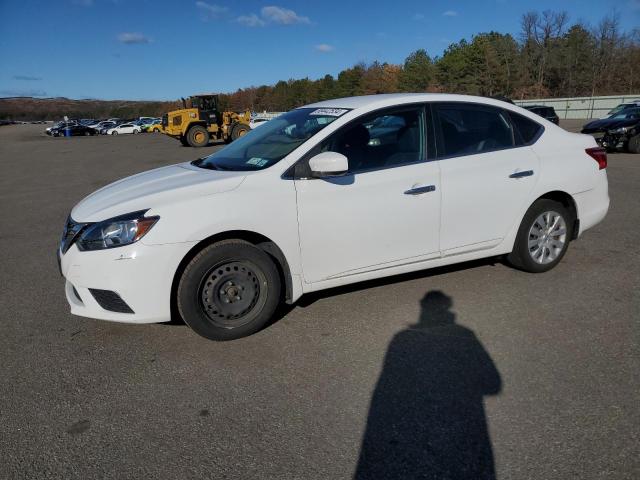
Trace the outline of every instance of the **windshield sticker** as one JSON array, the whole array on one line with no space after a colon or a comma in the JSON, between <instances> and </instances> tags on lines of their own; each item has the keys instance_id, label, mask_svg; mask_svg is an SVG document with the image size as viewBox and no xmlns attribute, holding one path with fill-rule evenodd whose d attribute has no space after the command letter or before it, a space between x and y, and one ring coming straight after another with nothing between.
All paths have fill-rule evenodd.
<instances>
[{"instance_id":1,"label":"windshield sticker","mask_svg":"<svg viewBox=\"0 0 640 480\"><path fill-rule=\"evenodd\" d=\"M313 116L331 116L338 117L349 111L348 109L330 108L320 108L315 110L308 115Z\"/></svg>"},{"instance_id":2,"label":"windshield sticker","mask_svg":"<svg viewBox=\"0 0 640 480\"><path fill-rule=\"evenodd\" d=\"M269 160L268 159L264 159L257 157L252 157L245 163L249 165L254 165L260 167L261 167L267 164Z\"/></svg>"}]
</instances>

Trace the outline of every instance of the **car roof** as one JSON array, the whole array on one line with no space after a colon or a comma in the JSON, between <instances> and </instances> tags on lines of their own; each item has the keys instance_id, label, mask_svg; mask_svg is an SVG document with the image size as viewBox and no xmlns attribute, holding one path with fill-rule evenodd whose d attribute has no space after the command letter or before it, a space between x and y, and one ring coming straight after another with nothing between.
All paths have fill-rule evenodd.
<instances>
[{"instance_id":1,"label":"car roof","mask_svg":"<svg viewBox=\"0 0 640 480\"><path fill-rule=\"evenodd\" d=\"M508 106L513 107L515 106L507 102L486 97L454 94L432 93L398 93L396 94L385 94L358 96L340 98L313 103L300 108L332 108L361 109L382 108L388 106L393 106L406 103L444 101L450 101L480 103L502 107Z\"/></svg>"}]
</instances>

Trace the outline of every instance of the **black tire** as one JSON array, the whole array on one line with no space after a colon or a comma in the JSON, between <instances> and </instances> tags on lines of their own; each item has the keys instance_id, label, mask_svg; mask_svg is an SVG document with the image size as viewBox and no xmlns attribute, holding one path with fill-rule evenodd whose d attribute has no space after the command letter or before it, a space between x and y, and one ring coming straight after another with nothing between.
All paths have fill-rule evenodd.
<instances>
[{"instance_id":1,"label":"black tire","mask_svg":"<svg viewBox=\"0 0 640 480\"><path fill-rule=\"evenodd\" d=\"M206 247L193 258L186 267L179 282L176 299L179 312L185 322L198 334L211 340L221 341L232 340L250 335L258 331L268 323L274 314L281 300L281 282L278 270L274 262L268 254L249 243L241 240L226 240Z\"/></svg>"},{"instance_id":2,"label":"black tire","mask_svg":"<svg viewBox=\"0 0 640 480\"><path fill-rule=\"evenodd\" d=\"M140 133L135 129L134 128L133 133L134 135Z\"/></svg>"},{"instance_id":3,"label":"black tire","mask_svg":"<svg viewBox=\"0 0 640 480\"><path fill-rule=\"evenodd\" d=\"M190 146L185 137L184 136L180 136L179 139L180 142L183 146L188 147Z\"/></svg>"},{"instance_id":4,"label":"black tire","mask_svg":"<svg viewBox=\"0 0 640 480\"><path fill-rule=\"evenodd\" d=\"M90 136L92 134L88 131L85 131L84 135L86 136Z\"/></svg>"},{"instance_id":5,"label":"black tire","mask_svg":"<svg viewBox=\"0 0 640 480\"><path fill-rule=\"evenodd\" d=\"M232 141L234 141L250 131L251 130L250 126L243 123L235 123L232 127L231 133L231 137Z\"/></svg>"},{"instance_id":6,"label":"black tire","mask_svg":"<svg viewBox=\"0 0 640 480\"><path fill-rule=\"evenodd\" d=\"M113 135L118 135L118 132L116 131L114 131L110 134Z\"/></svg>"},{"instance_id":7,"label":"black tire","mask_svg":"<svg viewBox=\"0 0 640 480\"><path fill-rule=\"evenodd\" d=\"M187 133L186 138L189 146L197 148L207 146L209 142L209 133L203 126L199 125L193 125Z\"/></svg>"},{"instance_id":8,"label":"black tire","mask_svg":"<svg viewBox=\"0 0 640 480\"><path fill-rule=\"evenodd\" d=\"M640 134L636 134L636 135L630 138L628 142L627 149L629 153L633 153L637 154L640 153Z\"/></svg>"},{"instance_id":9,"label":"black tire","mask_svg":"<svg viewBox=\"0 0 640 480\"><path fill-rule=\"evenodd\" d=\"M540 199L533 204L526 213L522 221L517 234L513 250L507 257L508 262L516 268L533 273L540 273L548 271L555 267L562 259L568 248L573 232L575 221L572 214L559 202L548 199ZM529 248L529 241L537 241L536 236L532 236L531 231L540 216L546 212L553 212L558 214L564 222L564 235L562 248L553 247L555 258L542 264L534 259L541 250L535 246ZM545 251L552 255L549 246L542 248L542 259L545 255ZM546 235L546 237L562 238L561 235ZM562 231L562 228L555 230L556 234Z\"/></svg>"}]
</instances>

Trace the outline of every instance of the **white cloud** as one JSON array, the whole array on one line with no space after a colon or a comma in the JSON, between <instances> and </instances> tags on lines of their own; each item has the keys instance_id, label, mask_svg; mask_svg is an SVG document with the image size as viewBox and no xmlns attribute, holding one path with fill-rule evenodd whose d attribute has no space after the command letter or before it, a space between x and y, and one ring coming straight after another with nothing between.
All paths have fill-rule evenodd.
<instances>
[{"instance_id":1,"label":"white cloud","mask_svg":"<svg viewBox=\"0 0 640 480\"><path fill-rule=\"evenodd\" d=\"M37 89L18 90L12 89L5 90L0 90L0 96L7 97L47 97L47 92Z\"/></svg>"},{"instance_id":2,"label":"white cloud","mask_svg":"<svg viewBox=\"0 0 640 480\"><path fill-rule=\"evenodd\" d=\"M458 15L458 12L453 10L448 10L442 13L443 16L454 17Z\"/></svg>"},{"instance_id":3,"label":"white cloud","mask_svg":"<svg viewBox=\"0 0 640 480\"><path fill-rule=\"evenodd\" d=\"M243 15L236 18L237 22L246 26L253 27L261 27L270 24L290 25L297 24L310 24L311 22L309 18L298 14L292 10L276 6L266 6L261 9L260 14L252 13L248 15Z\"/></svg>"},{"instance_id":4,"label":"white cloud","mask_svg":"<svg viewBox=\"0 0 640 480\"><path fill-rule=\"evenodd\" d=\"M126 32L120 33L117 37L118 41L124 44L146 44L151 43L151 39L143 34L134 32Z\"/></svg>"},{"instance_id":5,"label":"white cloud","mask_svg":"<svg viewBox=\"0 0 640 480\"><path fill-rule=\"evenodd\" d=\"M320 52L327 53L332 51L336 48L331 45L327 44L319 44L314 46L315 50L316 50Z\"/></svg>"},{"instance_id":6,"label":"white cloud","mask_svg":"<svg viewBox=\"0 0 640 480\"><path fill-rule=\"evenodd\" d=\"M15 75L14 74L13 79L23 81L41 81L42 77L33 76L29 75Z\"/></svg>"},{"instance_id":7,"label":"white cloud","mask_svg":"<svg viewBox=\"0 0 640 480\"><path fill-rule=\"evenodd\" d=\"M261 14L264 19L270 22L287 25L302 23L303 24L309 24L311 20L307 17L298 15L295 11L281 7L275 6L266 6L261 9Z\"/></svg>"},{"instance_id":8,"label":"white cloud","mask_svg":"<svg viewBox=\"0 0 640 480\"><path fill-rule=\"evenodd\" d=\"M239 23L249 27L254 27L263 26L267 23L255 14L253 13L249 15L245 15L237 17L236 21Z\"/></svg>"},{"instance_id":9,"label":"white cloud","mask_svg":"<svg viewBox=\"0 0 640 480\"><path fill-rule=\"evenodd\" d=\"M425 19L425 15L421 13L417 13L413 15L412 19L416 21L421 21Z\"/></svg>"},{"instance_id":10,"label":"white cloud","mask_svg":"<svg viewBox=\"0 0 640 480\"><path fill-rule=\"evenodd\" d=\"M229 10L228 7L212 4L202 1L196 1L195 4L198 9L202 12L204 20L210 20L219 18L227 14Z\"/></svg>"}]
</instances>

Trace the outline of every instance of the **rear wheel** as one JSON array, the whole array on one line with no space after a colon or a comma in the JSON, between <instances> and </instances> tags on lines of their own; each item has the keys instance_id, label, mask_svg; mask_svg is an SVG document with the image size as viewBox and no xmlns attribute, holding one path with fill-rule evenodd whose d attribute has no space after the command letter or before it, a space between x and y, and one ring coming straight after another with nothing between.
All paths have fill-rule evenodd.
<instances>
[{"instance_id":1,"label":"rear wheel","mask_svg":"<svg viewBox=\"0 0 640 480\"><path fill-rule=\"evenodd\" d=\"M188 144L193 147L205 147L209 142L209 133L202 125L196 125L190 128L186 136Z\"/></svg>"},{"instance_id":2,"label":"rear wheel","mask_svg":"<svg viewBox=\"0 0 640 480\"><path fill-rule=\"evenodd\" d=\"M227 240L209 246L196 255L187 266L179 282L177 293L177 305L183 320L199 335L212 340L231 340L250 335L261 329L272 317L280 301L281 285L279 274L275 264L268 254L247 242L239 240Z\"/></svg>"},{"instance_id":3,"label":"rear wheel","mask_svg":"<svg viewBox=\"0 0 640 480\"><path fill-rule=\"evenodd\" d=\"M231 139L234 140L244 135L250 131L250 127L248 125L241 123L236 123L233 127L231 131Z\"/></svg>"},{"instance_id":4,"label":"rear wheel","mask_svg":"<svg viewBox=\"0 0 640 480\"><path fill-rule=\"evenodd\" d=\"M561 203L548 199L542 199L535 202L526 213L519 228L513 251L508 256L508 261L514 266L525 271L535 273L545 272L555 267L561 260L568 248L575 220L568 211Z\"/></svg>"},{"instance_id":5,"label":"rear wheel","mask_svg":"<svg viewBox=\"0 0 640 480\"><path fill-rule=\"evenodd\" d=\"M636 135L630 138L628 142L627 148L630 153L640 153L640 134L636 134Z\"/></svg>"}]
</instances>

